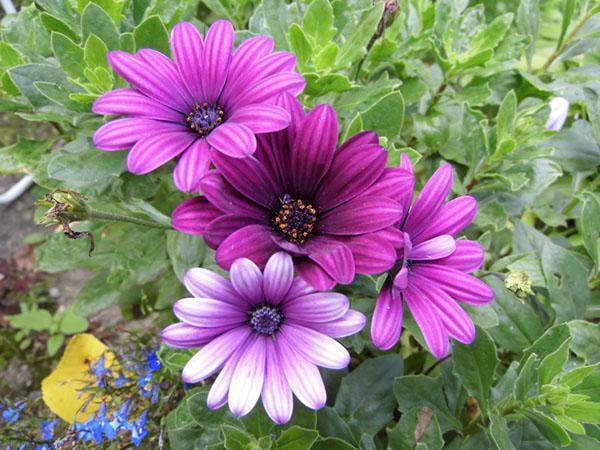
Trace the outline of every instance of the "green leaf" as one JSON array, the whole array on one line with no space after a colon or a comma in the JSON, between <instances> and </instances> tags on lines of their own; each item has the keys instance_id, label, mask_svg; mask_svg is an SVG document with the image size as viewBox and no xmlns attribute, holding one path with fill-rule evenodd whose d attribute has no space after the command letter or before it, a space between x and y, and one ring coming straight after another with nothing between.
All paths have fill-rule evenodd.
<instances>
[{"instance_id":1,"label":"green leaf","mask_svg":"<svg viewBox=\"0 0 600 450\"><path fill-rule=\"evenodd\" d=\"M304 93L316 97L324 95L331 92L344 92L349 90L353 86L346 75L335 73L324 74L322 75L312 72L304 74L306 82Z\"/></svg>"},{"instance_id":2,"label":"green leaf","mask_svg":"<svg viewBox=\"0 0 600 450\"><path fill-rule=\"evenodd\" d=\"M267 34L273 37L277 48L280 50L288 50L288 45L286 36L293 22L298 23L300 18L299 8L297 2L288 3L277 0L263 0L261 4L256 8L254 13L249 22L249 30L254 33L261 34Z\"/></svg>"},{"instance_id":3,"label":"green leaf","mask_svg":"<svg viewBox=\"0 0 600 450\"><path fill-rule=\"evenodd\" d=\"M453 345L454 371L461 379L466 390L477 399L483 414L487 413L491 387L494 381L496 369L499 363L496 353L494 342L483 329L479 328L477 334L475 341L470 345L465 345L457 343Z\"/></svg>"},{"instance_id":4,"label":"green leaf","mask_svg":"<svg viewBox=\"0 0 600 450\"><path fill-rule=\"evenodd\" d=\"M69 76L76 78L82 78L85 67L84 52L82 48L65 35L57 32L52 32L51 37L51 44L54 53L63 68Z\"/></svg>"},{"instance_id":5,"label":"green leaf","mask_svg":"<svg viewBox=\"0 0 600 450\"><path fill-rule=\"evenodd\" d=\"M496 126L497 148L506 137L511 135L513 131L517 112L517 98L515 93L512 89L505 96L500 106L496 119L497 123Z\"/></svg>"},{"instance_id":6,"label":"green leaf","mask_svg":"<svg viewBox=\"0 0 600 450\"><path fill-rule=\"evenodd\" d=\"M299 450L310 449L313 443L318 439L319 435L317 431L304 428L298 426L294 426L283 431L276 442L276 450Z\"/></svg>"},{"instance_id":7,"label":"green leaf","mask_svg":"<svg viewBox=\"0 0 600 450\"><path fill-rule=\"evenodd\" d=\"M119 291L119 286L111 286L107 281L108 273L101 273L85 283L78 293L74 301L74 311L83 316L91 316L117 303L122 295ZM87 253L82 256L87 258Z\"/></svg>"},{"instance_id":8,"label":"green leaf","mask_svg":"<svg viewBox=\"0 0 600 450\"><path fill-rule=\"evenodd\" d=\"M520 32L530 37L530 42L526 52L528 66L530 69L532 60L535 50L539 32L540 17L539 0L523 0L519 3L519 7L517 13L517 27Z\"/></svg>"},{"instance_id":9,"label":"green leaf","mask_svg":"<svg viewBox=\"0 0 600 450\"><path fill-rule=\"evenodd\" d=\"M565 324L559 324L551 327L545 331L543 335L536 340L532 345L523 350L523 355L521 360L524 361L529 355L534 353L541 359L542 359L554 352L561 346L564 341L570 338L570 332L568 326Z\"/></svg>"},{"instance_id":10,"label":"green leaf","mask_svg":"<svg viewBox=\"0 0 600 450\"><path fill-rule=\"evenodd\" d=\"M327 406L317 411L317 427L321 436L326 437L335 437L354 444L356 444L357 440L352 431L349 425L338 413L334 408Z\"/></svg>"},{"instance_id":11,"label":"green leaf","mask_svg":"<svg viewBox=\"0 0 600 450\"><path fill-rule=\"evenodd\" d=\"M227 450L248 450L249 446L254 440L252 436L244 431L238 428L234 427L230 425L222 425L221 429L224 437L224 442Z\"/></svg>"},{"instance_id":12,"label":"green leaf","mask_svg":"<svg viewBox=\"0 0 600 450\"><path fill-rule=\"evenodd\" d=\"M84 9L81 18L82 37L83 41L87 40L88 36L93 33L96 34L105 43L109 50L114 50L119 48L119 32L113 20L101 7L94 3L89 3Z\"/></svg>"},{"instance_id":13,"label":"green leaf","mask_svg":"<svg viewBox=\"0 0 600 450\"><path fill-rule=\"evenodd\" d=\"M18 89L30 102L36 108L41 108L42 106L55 105L58 112L59 107L41 93L34 85L35 82L43 81L57 84L68 89L74 86L67 81L65 74L62 70L55 66L44 64L26 64L11 68L8 72L11 79Z\"/></svg>"},{"instance_id":14,"label":"green leaf","mask_svg":"<svg viewBox=\"0 0 600 450\"><path fill-rule=\"evenodd\" d=\"M290 27L288 34L288 39L291 51L293 52L296 57L300 70L303 71L303 69L309 61L312 55L312 47L301 27L297 24L293 23Z\"/></svg>"},{"instance_id":15,"label":"green leaf","mask_svg":"<svg viewBox=\"0 0 600 450\"><path fill-rule=\"evenodd\" d=\"M565 37L568 28L571 22L575 6L576 0L565 0L563 8L561 26L561 30L557 42L556 47L557 51L561 46Z\"/></svg>"},{"instance_id":16,"label":"green leaf","mask_svg":"<svg viewBox=\"0 0 600 450\"><path fill-rule=\"evenodd\" d=\"M330 42L337 32L333 24L334 20L333 11L331 4L328 0L313 0L309 5L302 20L302 28L306 35L312 40L313 46L317 47L321 47Z\"/></svg>"},{"instance_id":17,"label":"green leaf","mask_svg":"<svg viewBox=\"0 0 600 450\"><path fill-rule=\"evenodd\" d=\"M83 317L79 315L75 312L74 308L70 307L65 310L62 314L60 322L60 330L63 334L70 335L74 334L81 333L87 330L89 325L88 321Z\"/></svg>"},{"instance_id":18,"label":"green leaf","mask_svg":"<svg viewBox=\"0 0 600 450\"><path fill-rule=\"evenodd\" d=\"M137 50L144 48L152 48L157 50L166 55L170 55L169 35L165 26L161 20L160 17L155 15L147 18L140 24L136 27L133 33L134 35L135 45Z\"/></svg>"},{"instance_id":19,"label":"green leaf","mask_svg":"<svg viewBox=\"0 0 600 450\"><path fill-rule=\"evenodd\" d=\"M394 428L387 430L388 440L388 448L396 450L414 450L419 443L424 444L431 450L437 450L442 449L444 443L439 425L436 417L432 410L426 407L421 408L414 408L404 413L399 421Z\"/></svg>"},{"instance_id":20,"label":"green leaf","mask_svg":"<svg viewBox=\"0 0 600 450\"><path fill-rule=\"evenodd\" d=\"M384 2L377 2L362 11L358 11L360 15L356 23L348 24L348 31L345 35L345 39L340 45L340 51L337 59L339 68L345 68L355 62L364 54L366 47L376 30L383 13L385 7Z\"/></svg>"},{"instance_id":21,"label":"green leaf","mask_svg":"<svg viewBox=\"0 0 600 450\"><path fill-rule=\"evenodd\" d=\"M600 366L600 364L595 364L593 365L580 367L572 370L563 375L560 380L560 384L568 386L573 388L581 383L589 376L594 372L597 371Z\"/></svg>"},{"instance_id":22,"label":"green leaf","mask_svg":"<svg viewBox=\"0 0 600 450\"><path fill-rule=\"evenodd\" d=\"M50 357L52 357L56 355L58 351L64 343L65 337L63 334L56 334L49 337L47 343L47 352Z\"/></svg>"},{"instance_id":23,"label":"green leaf","mask_svg":"<svg viewBox=\"0 0 600 450\"><path fill-rule=\"evenodd\" d=\"M174 374L179 376L183 368L196 352L194 349L177 349L162 345L158 351L158 355L162 364Z\"/></svg>"},{"instance_id":24,"label":"green leaf","mask_svg":"<svg viewBox=\"0 0 600 450\"><path fill-rule=\"evenodd\" d=\"M206 246L201 236L184 234L177 231L167 231L167 251L174 271L181 282L184 275L189 269L196 267L201 267L206 253Z\"/></svg>"},{"instance_id":25,"label":"green leaf","mask_svg":"<svg viewBox=\"0 0 600 450\"><path fill-rule=\"evenodd\" d=\"M585 401L571 405L567 405L564 407L565 413L567 416L575 420L583 423L594 424L600 424L600 403Z\"/></svg>"},{"instance_id":26,"label":"green leaf","mask_svg":"<svg viewBox=\"0 0 600 450\"><path fill-rule=\"evenodd\" d=\"M509 435L509 431L505 417L493 414L489 416L490 422L489 433L491 440L495 446L499 450L515 450L515 447L511 441Z\"/></svg>"},{"instance_id":27,"label":"green leaf","mask_svg":"<svg viewBox=\"0 0 600 450\"><path fill-rule=\"evenodd\" d=\"M321 438L312 446L310 450L357 450L357 447L341 439L333 437L326 438Z\"/></svg>"},{"instance_id":28,"label":"green leaf","mask_svg":"<svg viewBox=\"0 0 600 450\"><path fill-rule=\"evenodd\" d=\"M10 323L12 327L25 330L42 331L48 330L52 325L52 316L46 309L38 309L34 306L32 310L23 310L20 314L5 316Z\"/></svg>"},{"instance_id":29,"label":"green leaf","mask_svg":"<svg viewBox=\"0 0 600 450\"><path fill-rule=\"evenodd\" d=\"M403 371L403 361L399 355L387 355L366 360L350 373L343 378L336 398L335 409L347 422L357 441L363 433L373 436L392 418L396 404L392 394L395 377L402 375Z\"/></svg>"},{"instance_id":30,"label":"green leaf","mask_svg":"<svg viewBox=\"0 0 600 450\"><path fill-rule=\"evenodd\" d=\"M85 43L84 50L84 59L88 67L94 69L98 67L109 69L107 58L108 49L106 45L99 37L92 33L88 37Z\"/></svg>"},{"instance_id":31,"label":"green leaf","mask_svg":"<svg viewBox=\"0 0 600 450\"><path fill-rule=\"evenodd\" d=\"M593 323L581 320L568 322L568 325L573 339L571 345L571 350L580 357L583 357L588 364L595 364L600 362L600 323Z\"/></svg>"},{"instance_id":32,"label":"green leaf","mask_svg":"<svg viewBox=\"0 0 600 450\"><path fill-rule=\"evenodd\" d=\"M571 440L568 434L561 425L549 416L539 411L525 410L521 413L532 421L541 434L553 444L556 446L564 446L569 444Z\"/></svg>"},{"instance_id":33,"label":"green leaf","mask_svg":"<svg viewBox=\"0 0 600 450\"><path fill-rule=\"evenodd\" d=\"M582 195L582 199L583 205L581 209L580 226L585 248L590 256L593 260L596 266L596 272L600 271L600 196L595 193L586 191Z\"/></svg>"},{"instance_id":34,"label":"green leaf","mask_svg":"<svg viewBox=\"0 0 600 450\"><path fill-rule=\"evenodd\" d=\"M46 12L41 12L40 17L42 23L48 32L56 32L60 33L64 35L73 41L79 40L77 34L73 31L69 25L57 17L53 15Z\"/></svg>"},{"instance_id":35,"label":"green leaf","mask_svg":"<svg viewBox=\"0 0 600 450\"><path fill-rule=\"evenodd\" d=\"M531 353L522 366L514 385L514 395L516 399L522 402L535 395L539 391L537 370L539 365L539 358L535 353Z\"/></svg>"},{"instance_id":36,"label":"green leaf","mask_svg":"<svg viewBox=\"0 0 600 450\"><path fill-rule=\"evenodd\" d=\"M571 341L571 337L562 343L558 349L544 358L541 362L539 368L539 380L540 386L547 384L549 384L559 375L568 359L569 351L569 345Z\"/></svg>"},{"instance_id":37,"label":"green leaf","mask_svg":"<svg viewBox=\"0 0 600 450\"><path fill-rule=\"evenodd\" d=\"M404 101L400 92L392 92L379 100L368 109L360 114L361 116L364 130L372 130L382 136L386 137L389 141L393 141L399 135L404 119Z\"/></svg>"}]
</instances>

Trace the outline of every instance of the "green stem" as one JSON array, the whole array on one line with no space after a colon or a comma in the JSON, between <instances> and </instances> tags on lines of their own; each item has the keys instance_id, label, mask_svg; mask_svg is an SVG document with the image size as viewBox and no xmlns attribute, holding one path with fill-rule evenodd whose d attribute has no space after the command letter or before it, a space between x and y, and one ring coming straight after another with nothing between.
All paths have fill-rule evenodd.
<instances>
[{"instance_id":1,"label":"green stem","mask_svg":"<svg viewBox=\"0 0 600 450\"><path fill-rule=\"evenodd\" d=\"M125 215L93 209L89 207L89 218L98 220L102 221L117 222L123 222L130 223L142 226L164 229L172 229L171 225L168 225L154 221L147 220Z\"/></svg>"}]
</instances>

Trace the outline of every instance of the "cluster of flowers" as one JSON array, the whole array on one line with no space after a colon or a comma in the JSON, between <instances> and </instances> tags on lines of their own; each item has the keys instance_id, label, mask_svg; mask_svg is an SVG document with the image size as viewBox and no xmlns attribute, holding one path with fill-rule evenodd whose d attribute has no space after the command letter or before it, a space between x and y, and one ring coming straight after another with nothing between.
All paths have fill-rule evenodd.
<instances>
[{"instance_id":1,"label":"cluster of flowers","mask_svg":"<svg viewBox=\"0 0 600 450\"><path fill-rule=\"evenodd\" d=\"M109 151L130 149L127 161L129 171L143 175L176 158L173 181L181 191L202 194L185 201L174 210L172 224L180 232L203 235L207 245L216 250L216 263L230 274L230 280L202 268L189 270L184 282L192 297L177 301L173 311L181 322L167 327L161 335L167 344L177 348L203 347L183 369L184 382L197 383L220 371L209 392L208 407L217 409L227 402L234 415L246 415L261 397L267 413L276 423L286 423L292 415L292 392L303 404L316 409L325 405L326 393L317 366L338 369L348 366L350 355L335 339L361 331L367 318L350 308L346 296L329 291L337 284L351 284L357 274L388 274L373 314L371 329L372 342L383 351L392 348L400 338L404 303L414 317L432 354L440 359L449 353L449 337L468 344L474 339L475 326L456 300L477 306L489 303L495 294L485 283L468 274L482 267L484 252L478 242L454 239L476 216L476 200L464 195L446 203L454 179L450 164L442 165L423 188L413 204L414 174L409 158L403 155L400 167L387 167L387 153L374 132L356 133L338 147L338 123L335 109L324 103L306 113L296 97L304 87L304 79L294 71L296 58L288 52L274 51L273 39L263 36L250 37L233 50L234 30L228 21L216 21L204 38L191 23L178 23L171 33L172 60L156 50L144 49L133 55L116 50L107 56L114 70L132 85L106 93L92 107L97 114L126 116L103 125L93 136L96 147Z\"/></svg>"},{"instance_id":2,"label":"cluster of flowers","mask_svg":"<svg viewBox=\"0 0 600 450\"><path fill-rule=\"evenodd\" d=\"M37 444L33 445L27 442L23 442L16 446L9 444L5 447L8 450L50 450L54 448L51 443L53 439L55 427L58 423L58 419L46 420L41 421L39 429L39 439ZM11 427L11 428L21 420L21 414L27 403L20 401L13 405L0 405L0 408L2 420L0 420L0 426ZM8 436L2 436L10 439Z\"/></svg>"}]
</instances>

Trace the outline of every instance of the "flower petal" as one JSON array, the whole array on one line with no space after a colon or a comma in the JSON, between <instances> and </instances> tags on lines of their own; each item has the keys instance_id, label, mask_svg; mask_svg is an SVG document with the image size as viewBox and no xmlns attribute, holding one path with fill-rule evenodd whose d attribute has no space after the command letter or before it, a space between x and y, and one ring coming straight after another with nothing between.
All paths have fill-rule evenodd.
<instances>
[{"instance_id":1,"label":"flower petal","mask_svg":"<svg viewBox=\"0 0 600 450\"><path fill-rule=\"evenodd\" d=\"M301 258L295 261L296 270L302 279L309 285L316 290L325 291L331 289L336 285L336 281L327 274L327 273L321 266L307 258Z\"/></svg>"},{"instance_id":2,"label":"flower petal","mask_svg":"<svg viewBox=\"0 0 600 450\"><path fill-rule=\"evenodd\" d=\"M290 114L284 109L275 105L249 105L238 109L227 119L227 123L237 123L245 126L253 133L264 133L277 131L286 128L290 121Z\"/></svg>"},{"instance_id":3,"label":"flower petal","mask_svg":"<svg viewBox=\"0 0 600 450\"><path fill-rule=\"evenodd\" d=\"M155 134L137 141L128 154L127 165L129 171L137 175L142 175L150 172L163 165L183 152L193 143L196 138L192 133L185 132L173 132L162 134Z\"/></svg>"},{"instance_id":4,"label":"flower petal","mask_svg":"<svg viewBox=\"0 0 600 450\"><path fill-rule=\"evenodd\" d=\"M239 307L243 307L244 303L232 286L230 281L215 272L202 268L194 268L189 270L185 273L183 282L189 293L198 298L209 298L225 302Z\"/></svg>"},{"instance_id":5,"label":"flower petal","mask_svg":"<svg viewBox=\"0 0 600 450\"><path fill-rule=\"evenodd\" d=\"M454 239L451 235L445 234L447 235L441 235L428 240L424 241L413 247L409 254L409 258L412 260L424 261L444 258L452 254L456 248L456 244Z\"/></svg>"},{"instance_id":6,"label":"flower petal","mask_svg":"<svg viewBox=\"0 0 600 450\"><path fill-rule=\"evenodd\" d=\"M189 348L199 347L209 342L219 335L230 330L232 326L214 327L204 327L206 328L197 327L184 323L176 323L166 327L161 333L161 340L171 347L184 349Z\"/></svg>"},{"instance_id":7,"label":"flower petal","mask_svg":"<svg viewBox=\"0 0 600 450\"><path fill-rule=\"evenodd\" d=\"M399 204L389 199L381 197L363 196L359 196L333 209L317 220L317 229L319 233L335 235L359 235L373 232L381 230L393 224L399 220L401 213L401 208Z\"/></svg>"},{"instance_id":8,"label":"flower petal","mask_svg":"<svg viewBox=\"0 0 600 450\"><path fill-rule=\"evenodd\" d=\"M257 224L257 220L250 217L233 214L225 214L218 217L212 221L207 225L203 234L203 237L206 243L210 248L217 249L220 244L229 236L236 231L248 225Z\"/></svg>"},{"instance_id":9,"label":"flower petal","mask_svg":"<svg viewBox=\"0 0 600 450\"><path fill-rule=\"evenodd\" d=\"M174 182L177 188L183 192L198 192L200 189L199 182L208 171L210 167L211 160L209 151L209 147L205 139L196 139L190 146L181 156L178 161L173 173Z\"/></svg>"},{"instance_id":10,"label":"flower petal","mask_svg":"<svg viewBox=\"0 0 600 450\"><path fill-rule=\"evenodd\" d=\"M204 45L202 37L200 33L194 25L188 22L180 22L172 29L171 36L171 47L177 68L183 80L198 103L204 100L204 95L202 90L203 58L203 51Z\"/></svg>"},{"instance_id":11,"label":"flower petal","mask_svg":"<svg viewBox=\"0 0 600 450\"><path fill-rule=\"evenodd\" d=\"M275 346L274 340L265 339L266 351L266 369L262 392L262 401L266 411L270 418L277 424L283 424L288 422L292 416L293 408L293 398L292 391L285 377Z\"/></svg>"},{"instance_id":12,"label":"flower petal","mask_svg":"<svg viewBox=\"0 0 600 450\"><path fill-rule=\"evenodd\" d=\"M228 74L228 80L237 80L243 75L254 62L263 58L270 54L274 47L274 42L272 38L268 36L262 36L254 36L243 41L234 52L230 64Z\"/></svg>"},{"instance_id":13,"label":"flower petal","mask_svg":"<svg viewBox=\"0 0 600 450\"><path fill-rule=\"evenodd\" d=\"M461 271L471 272L477 270L483 265L484 259L484 251L482 246L478 242L469 240L456 240L456 250L448 257L435 261L435 264L449 266Z\"/></svg>"},{"instance_id":14,"label":"flower petal","mask_svg":"<svg viewBox=\"0 0 600 450\"><path fill-rule=\"evenodd\" d=\"M405 290L408 285L409 281L408 276L408 269L406 264L403 265L394 278L393 285L395 289L401 292Z\"/></svg>"},{"instance_id":15,"label":"flower petal","mask_svg":"<svg viewBox=\"0 0 600 450\"><path fill-rule=\"evenodd\" d=\"M293 72L282 72L274 74L254 83L236 95L229 95L225 102L224 107L227 111L233 111L241 107L249 105L268 102L273 104L275 97L285 92L295 95L299 94L304 89L305 83L304 79L300 74Z\"/></svg>"},{"instance_id":16,"label":"flower petal","mask_svg":"<svg viewBox=\"0 0 600 450\"><path fill-rule=\"evenodd\" d=\"M292 284L294 276L294 270L292 258L286 252L277 252L270 257L266 265L264 270L263 289L265 297L271 304L278 304L284 299Z\"/></svg>"},{"instance_id":17,"label":"flower petal","mask_svg":"<svg viewBox=\"0 0 600 450\"><path fill-rule=\"evenodd\" d=\"M477 202L472 196L461 196L452 200L441 207L436 215L431 219L423 230L415 236L410 235L414 242L420 242L431 238L432 237L445 234L454 236L469 225L474 219L477 213Z\"/></svg>"},{"instance_id":18,"label":"flower petal","mask_svg":"<svg viewBox=\"0 0 600 450\"><path fill-rule=\"evenodd\" d=\"M245 343L236 350L225 363L219 374L213 382L207 397L207 407L210 409L217 409L227 403L231 382L237 365L248 346L250 340L248 338Z\"/></svg>"},{"instance_id":19,"label":"flower petal","mask_svg":"<svg viewBox=\"0 0 600 450\"><path fill-rule=\"evenodd\" d=\"M258 400L262 390L264 381L266 360L266 349L265 338L261 336L256 336L248 345L237 364L232 377L229 392L229 408L234 415L239 417L248 414L252 409Z\"/></svg>"},{"instance_id":20,"label":"flower petal","mask_svg":"<svg viewBox=\"0 0 600 450\"><path fill-rule=\"evenodd\" d=\"M223 213L210 204L205 197L196 197L184 201L176 207L172 214L172 227L179 231L190 234L203 234L208 224L215 219L221 216Z\"/></svg>"},{"instance_id":21,"label":"flower petal","mask_svg":"<svg viewBox=\"0 0 600 450\"><path fill-rule=\"evenodd\" d=\"M280 332L290 342L294 342L294 348L303 358L309 362L318 366L333 369L342 369L347 367L350 361L350 356L347 350L343 346L333 339L328 336L313 329L297 324L290 324L281 326Z\"/></svg>"},{"instance_id":22,"label":"flower petal","mask_svg":"<svg viewBox=\"0 0 600 450\"><path fill-rule=\"evenodd\" d=\"M429 218L434 216L442 206L450 191L453 181L452 166L449 164L444 164L435 172L425 185L416 200L409 213L404 225L403 230L407 232L412 236L416 236L429 222Z\"/></svg>"},{"instance_id":23,"label":"flower petal","mask_svg":"<svg viewBox=\"0 0 600 450\"><path fill-rule=\"evenodd\" d=\"M310 285L309 285L300 277L295 277L289 290L286 296L287 299L292 299L301 296L316 292Z\"/></svg>"},{"instance_id":24,"label":"flower petal","mask_svg":"<svg viewBox=\"0 0 600 450\"><path fill-rule=\"evenodd\" d=\"M234 37L234 29L230 22L223 20L216 20L207 31L203 55L202 72L201 77L205 101L212 103L216 102L220 94L226 80L233 47Z\"/></svg>"},{"instance_id":25,"label":"flower petal","mask_svg":"<svg viewBox=\"0 0 600 450\"><path fill-rule=\"evenodd\" d=\"M92 106L92 111L97 114L106 115L127 115L145 118L170 121L173 122L181 122L184 117L181 112L175 110L170 108L134 89L128 88L118 88L105 93L95 100Z\"/></svg>"},{"instance_id":26,"label":"flower petal","mask_svg":"<svg viewBox=\"0 0 600 450\"><path fill-rule=\"evenodd\" d=\"M254 153L256 146L256 139L253 132L244 124L227 121L227 122L220 125L211 132L206 138L209 144L218 151L233 158L243 158Z\"/></svg>"},{"instance_id":27,"label":"flower petal","mask_svg":"<svg viewBox=\"0 0 600 450\"><path fill-rule=\"evenodd\" d=\"M246 216L259 220L268 221L265 210L255 203L239 192L216 171L211 171L204 176L200 183L200 187L205 197L209 200L211 204L225 213Z\"/></svg>"},{"instance_id":28,"label":"flower petal","mask_svg":"<svg viewBox=\"0 0 600 450\"><path fill-rule=\"evenodd\" d=\"M339 147L338 151L343 151L346 147L351 146L362 146L371 144L374 145L379 145L379 139L378 135L374 132L369 130L365 130L355 134L350 137Z\"/></svg>"},{"instance_id":29,"label":"flower petal","mask_svg":"<svg viewBox=\"0 0 600 450\"><path fill-rule=\"evenodd\" d=\"M408 211L412 199L414 183L414 177L411 173L404 169L395 167L386 167L378 180L367 189L363 195L376 196L384 196L396 200L402 207L403 211Z\"/></svg>"},{"instance_id":30,"label":"flower petal","mask_svg":"<svg viewBox=\"0 0 600 450\"><path fill-rule=\"evenodd\" d=\"M176 302L173 307L173 312L178 319L190 325L198 327L219 327L239 325L243 323L246 318L245 310L239 305L233 306L233 304L209 298L184 298Z\"/></svg>"},{"instance_id":31,"label":"flower petal","mask_svg":"<svg viewBox=\"0 0 600 450\"><path fill-rule=\"evenodd\" d=\"M424 264L420 263L413 265L413 274L417 275L437 284L452 297L469 304L478 305L486 304L492 301L494 297L494 291L482 281L475 277L464 273L456 269L438 264Z\"/></svg>"},{"instance_id":32,"label":"flower petal","mask_svg":"<svg viewBox=\"0 0 600 450\"><path fill-rule=\"evenodd\" d=\"M223 269L228 270L234 260L241 257L245 257L250 259L260 267L264 266L271 255L279 250L270 238L272 232L270 228L264 225L249 225L233 233L221 243L217 250L215 257L217 262Z\"/></svg>"},{"instance_id":33,"label":"flower petal","mask_svg":"<svg viewBox=\"0 0 600 450\"><path fill-rule=\"evenodd\" d=\"M349 247L340 241L330 238L322 236L315 236L306 243L304 247L308 253L308 258L316 263L332 278L339 283L344 284L348 284L353 281L355 274L355 264L353 255Z\"/></svg>"},{"instance_id":34,"label":"flower petal","mask_svg":"<svg viewBox=\"0 0 600 450\"><path fill-rule=\"evenodd\" d=\"M221 368L234 351L243 345L250 335L251 332L249 327L243 326L234 329L217 337L206 345L188 361L182 372L182 378L185 383L197 383L209 377Z\"/></svg>"},{"instance_id":35,"label":"flower petal","mask_svg":"<svg viewBox=\"0 0 600 450\"><path fill-rule=\"evenodd\" d=\"M399 292L395 290L389 284L383 287L378 297L372 319L371 328L371 337L374 345L381 350L388 350L394 346L398 341L401 335L403 319L403 303Z\"/></svg>"},{"instance_id":36,"label":"flower petal","mask_svg":"<svg viewBox=\"0 0 600 450\"><path fill-rule=\"evenodd\" d=\"M296 192L306 198L310 198L331 166L336 148L338 136L338 127L337 116L334 109L329 105L319 105L311 110L303 120L300 126L301 131L297 135L291 150L291 166L293 170L290 175L292 179L292 184Z\"/></svg>"},{"instance_id":37,"label":"flower petal","mask_svg":"<svg viewBox=\"0 0 600 450\"><path fill-rule=\"evenodd\" d=\"M230 268L230 279L233 286L241 298L243 298L252 304L258 304L264 300L263 287L263 275L261 271L254 262L247 258L237 258L232 264Z\"/></svg>"},{"instance_id":38,"label":"flower petal","mask_svg":"<svg viewBox=\"0 0 600 450\"><path fill-rule=\"evenodd\" d=\"M289 341L280 335L276 341L277 355L286 378L289 385L296 396L303 404L312 409L319 409L325 406L327 395L321 376L318 369L315 365L308 362L297 353Z\"/></svg>"},{"instance_id":39,"label":"flower petal","mask_svg":"<svg viewBox=\"0 0 600 450\"><path fill-rule=\"evenodd\" d=\"M356 272L363 274L375 274L382 273L390 269L396 263L396 252L392 244L387 241L384 236L378 232L344 239L344 243L351 251L354 258Z\"/></svg>"},{"instance_id":40,"label":"flower petal","mask_svg":"<svg viewBox=\"0 0 600 450\"><path fill-rule=\"evenodd\" d=\"M423 293L415 288L414 284L410 284L404 294L405 300L410 311L422 333L426 344L430 351L436 358L440 359L446 356L449 351L449 338L441 320L438 316L436 308L431 305Z\"/></svg>"},{"instance_id":41,"label":"flower petal","mask_svg":"<svg viewBox=\"0 0 600 450\"><path fill-rule=\"evenodd\" d=\"M157 121L151 119L129 118L112 120L97 129L93 136L94 145L99 149L111 151L128 149L139 140L150 137L156 134L184 131L186 129L177 124L168 123Z\"/></svg>"},{"instance_id":42,"label":"flower petal","mask_svg":"<svg viewBox=\"0 0 600 450\"><path fill-rule=\"evenodd\" d=\"M286 319L305 322L314 322L319 323L333 321L345 315L349 308L349 300L345 295L333 292L318 292L296 297L285 301L283 305L283 313Z\"/></svg>"},{"instance_id":43,"label":"flower petal","mask_svg":"<svg viewBox=\"0 0 600 450\"><path fill-rule=\"evenodd\" d=\"M305 326L310 327L332 338L340 338L350 336L359 332L364 328L366 321L366 317L360 312L352 310L348 310L344 316L335 320L328 322L315 323L313 322L297 322Z\"/></svg>"}]
</instances>

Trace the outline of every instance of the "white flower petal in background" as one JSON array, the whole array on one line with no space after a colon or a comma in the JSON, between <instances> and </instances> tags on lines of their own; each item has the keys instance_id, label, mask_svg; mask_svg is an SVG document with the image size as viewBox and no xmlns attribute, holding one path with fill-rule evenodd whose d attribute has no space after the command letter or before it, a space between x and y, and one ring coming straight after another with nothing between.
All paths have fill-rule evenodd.
<instances>
[{"instance_id":1,"label":"white flower petal in background","mask_svg":"<svg viewBox=\"0 0 600 450\"><path fill-rule=\"evenodd\" d=\"M547 122L545 126L547 130L559 131L563 126L565 122L567 117L570 104L568 100L562 97L555 97L550 100L549 104L551 111Z\"/></svg>"}]
</instances>

